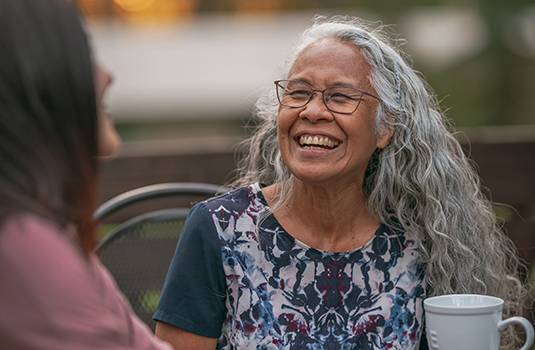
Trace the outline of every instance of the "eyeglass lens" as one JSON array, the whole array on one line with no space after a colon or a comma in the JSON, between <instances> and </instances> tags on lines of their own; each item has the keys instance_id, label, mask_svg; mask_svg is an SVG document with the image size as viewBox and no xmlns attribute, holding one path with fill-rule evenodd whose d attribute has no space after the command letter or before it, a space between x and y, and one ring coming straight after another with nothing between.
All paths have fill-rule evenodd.
<instances>
[{"instance_id":1,"label":"eyeglass lens","mask_svg":"<svg viewBox=\"0 0 535 350\"><path fill-rule=\"evenodd\" d=\"M323 92L323 99L328 109L337 113L353 113L357 108L361 100L363 93L356 89L350 87L336 86L327 88ZM277 84L277 93L280 103L285 106L297 108L303 107L311 101L315 93L321 93L321 90L315 90L310 86L303 82L289 80L291 81L279 81Z\"/></svg>"}]
</instances>

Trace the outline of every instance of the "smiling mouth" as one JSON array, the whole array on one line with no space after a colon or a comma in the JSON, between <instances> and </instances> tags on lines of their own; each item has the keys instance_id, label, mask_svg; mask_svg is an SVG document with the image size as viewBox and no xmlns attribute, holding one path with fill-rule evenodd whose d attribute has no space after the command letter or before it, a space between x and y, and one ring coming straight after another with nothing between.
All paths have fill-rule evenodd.
<instances>
[{"instance_id":1,"label":"smiling mouth","mask_svg":"<svg viewBox=\"0 0 535 350\"><path fill-rule=\"evenodd\" d=\"M338 147L340 141L330 139L330 138L322 136L321 137L315 136L300 136L299 139L299 144L303 149L324 150L329 150Z\"/></svg>"}]
</instances>

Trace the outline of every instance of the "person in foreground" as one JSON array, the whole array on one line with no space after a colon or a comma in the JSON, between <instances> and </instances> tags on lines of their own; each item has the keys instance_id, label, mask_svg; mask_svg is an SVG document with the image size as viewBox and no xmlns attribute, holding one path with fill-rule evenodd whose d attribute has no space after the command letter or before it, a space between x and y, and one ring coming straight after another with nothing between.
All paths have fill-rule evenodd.
<instances>
[{"instance_id":1,"label":"person in foreground","mask_svg":"<svg viewBox=\"0 0 535 350\"><path fill-rule=\"evenodd\" d=\"M513 243L497 227L491 204L481 192L477 174L449 130L432 92L389 40L382 27L374 28L354 17L317 18L289 59L280 81L257 101L256 110L259 125L253 136L245 142L245 155L234 191L195 205L185 225L154 318L158 321L155 335L172 343L176 349L415 349L424 346L423 298L450 293L479 293L505 298L505 315L520 314L526 291L517 274L519 263Z\"/></svg>"},{"instance_id":2,"label":"person in foreground","mask_svg":"<svg viewBox=\"0 0 535 350\"><path fill-rule=\"evenodd\" d=\"M0 349L13 350L103 349L170 350L170 345L154 337L149 328L133 314L108 271L103 267L93 252L95 224L91 217L96 203L98 162L97 156L108 156L115 152L120 143L120 139L102 104L103 95L111 79L111 75L91 59L86 36L75 8L66 0L0 0L0 268Z\"/></svg>"}]
</instances>

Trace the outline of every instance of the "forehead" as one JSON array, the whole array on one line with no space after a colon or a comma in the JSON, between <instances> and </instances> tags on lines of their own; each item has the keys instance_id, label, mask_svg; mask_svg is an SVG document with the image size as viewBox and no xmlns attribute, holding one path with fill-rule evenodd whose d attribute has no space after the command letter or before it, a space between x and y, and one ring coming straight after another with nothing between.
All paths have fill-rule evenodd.
<instances>
[{"instance_id":1,"label":"forehead","mask_svg":"<svg viewBox=\"0 0 535 350\"><path fill-rule=\"evenodd\" d=\"M317 41L308 46L299 54L290 71L289 79L301 79L311 83L331 85L334 84L350 84L356 87L365 87L369 85L369 78L370 68L368 64L354 45L339 40L334 38L325 38Z\"/></svg>"}]
</instances>

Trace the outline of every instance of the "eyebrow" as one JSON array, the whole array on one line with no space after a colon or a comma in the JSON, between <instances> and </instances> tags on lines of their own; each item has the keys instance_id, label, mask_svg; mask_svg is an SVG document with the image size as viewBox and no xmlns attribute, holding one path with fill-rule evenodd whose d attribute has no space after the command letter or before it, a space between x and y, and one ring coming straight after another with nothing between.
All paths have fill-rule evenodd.
<instances>
[{"instance_id":1,"label":"eyebrow","mask_svg":"<svg viewBox=\"0 0 535 350\"><path fill-rule=\"evenodd\" d=\"M328 86L326 87L333 87L337 86L344 87L349 87L358 89L362 89L357 87L356 87L351 84L350 84L343 82L336 81ZM293 80L300 81L306 83L314 88L313 84L307 79L305 78L295 78L289 80Z\"/></svg>"}]
</instances>

